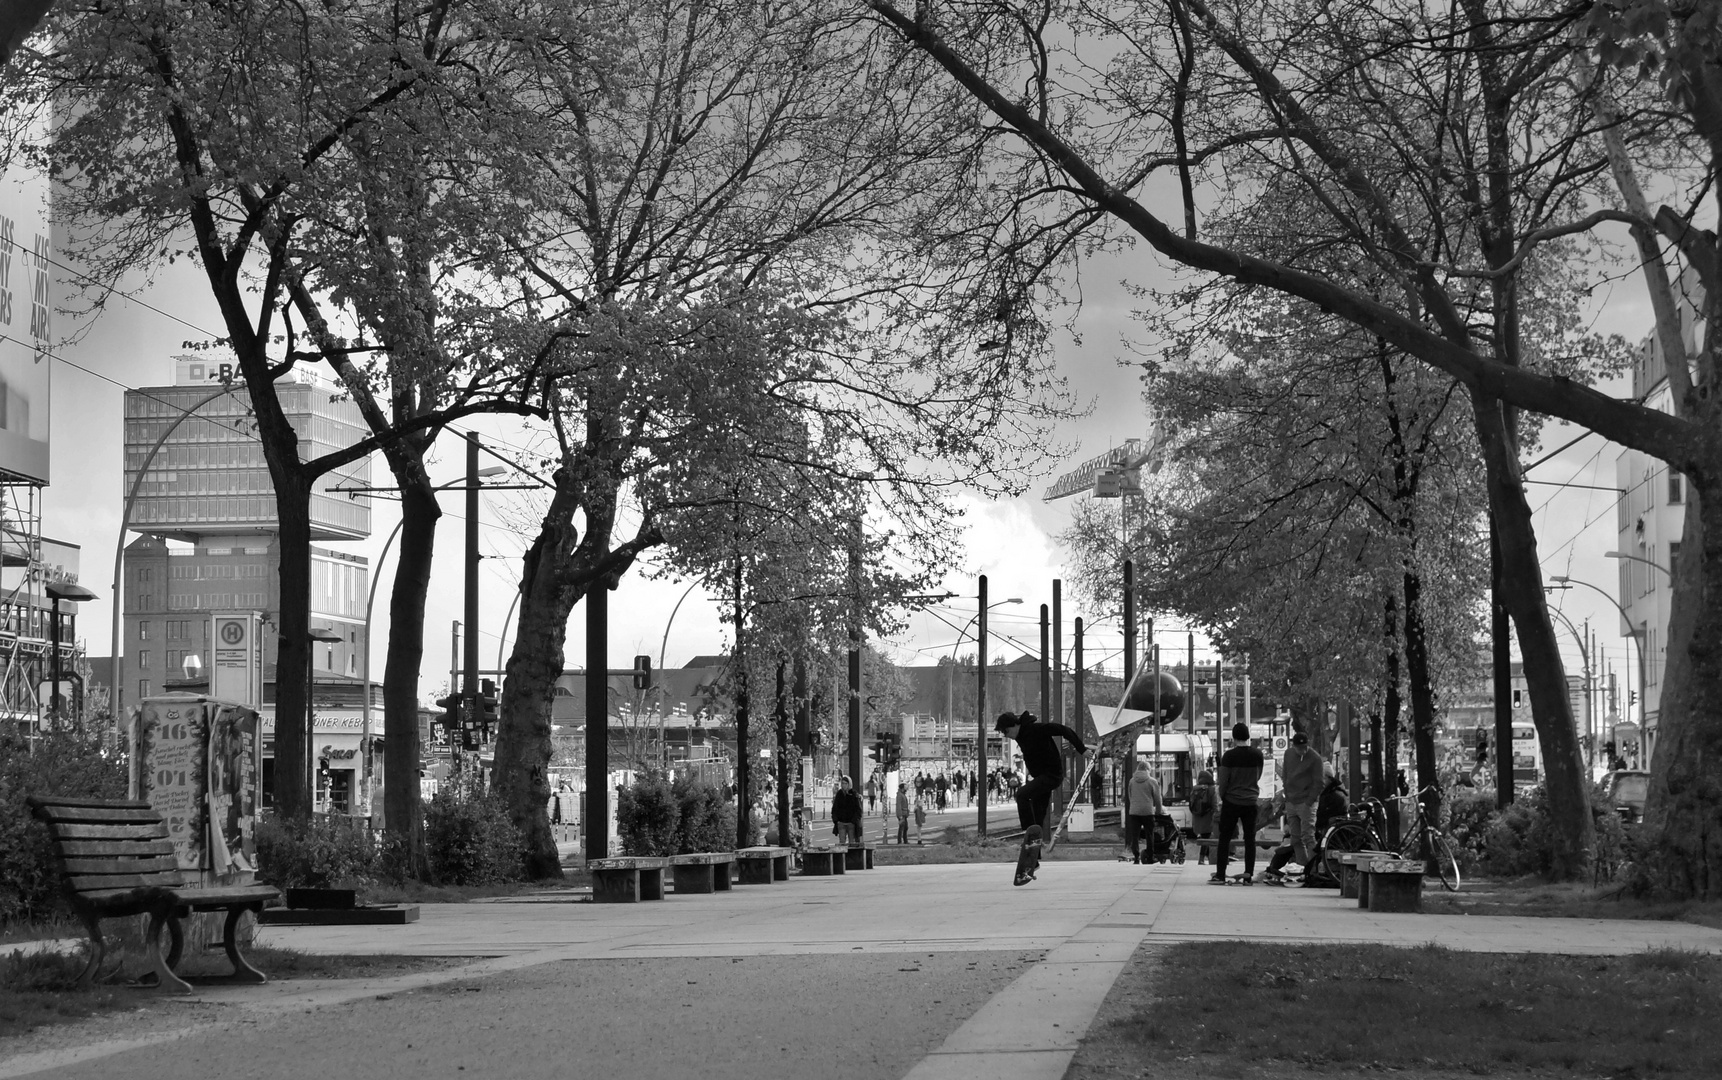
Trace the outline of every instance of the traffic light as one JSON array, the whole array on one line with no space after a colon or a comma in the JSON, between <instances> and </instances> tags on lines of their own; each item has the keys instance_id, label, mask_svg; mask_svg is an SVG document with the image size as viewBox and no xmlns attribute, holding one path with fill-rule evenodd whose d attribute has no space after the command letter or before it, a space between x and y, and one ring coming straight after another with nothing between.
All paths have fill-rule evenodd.
<instances>
[{"instance_id":1,"label":"traffic light","mask_svg":"<svg viewBox=\"0 0 1722 1080\"><path fill-rule=\"evenodd\" d=\"M900 762L900 738L896 733L885 732L880 734L883 753L883 763L887 770L897 767Z\"/></svg>"},{"instance_id":2,"label":"traffic light","mask_svg":"<svg viewBox=\"0 0 1722 1080\"><path fill-rule=\"evenodd\" d=\"M1489 759L1489 741L1486 733L1480 730L1477 734L1476 753L1476 761L1479 766L1486 765Z\"/></svg>"},{"instance_id":3,"label":"traffic light","mask_svg":"<svg viewBox=\"0 0 1722 1080\"><path fill-rule=\"evenodd\" d=\"M484 679L480 683L480 692L477 703L478 725L482 728L485 740L489 741L495 727L499 722L499 711L494 680Z\"/></svg>"},{"instance_id":4,"label":"traffic light","mask_svg":"<svg viewBox=\"0 0 1722 1080\"><path fill-rule=\"evenodd\" d=\"M435 704L443 710L442 714L438 719L444 730L448 742L452 744L461 728L462 701L458 694L451 694L436 700Z\"/></svg>"},{"instance_id":5,"label":"traffic light","mask_svg":"<svg viewBox=\"0 0 1722 1080\"><path fill-rule=\"evenodd\" d=\"M653 688L654 682L650 655L635 655L634 662L633 684L636 690L645 690Z\"/></svg>"},{"instance_id":6,"label":"traffic light","mask_svg":"<svg viewBox=\"0 0 1722 1080\"><path fill-rule=\"evenodd\" d=\"M867 757L877 765L882 765L885 760L884 741L882 736L871 745L867 752Z\"/></svg>"}]
</instances>

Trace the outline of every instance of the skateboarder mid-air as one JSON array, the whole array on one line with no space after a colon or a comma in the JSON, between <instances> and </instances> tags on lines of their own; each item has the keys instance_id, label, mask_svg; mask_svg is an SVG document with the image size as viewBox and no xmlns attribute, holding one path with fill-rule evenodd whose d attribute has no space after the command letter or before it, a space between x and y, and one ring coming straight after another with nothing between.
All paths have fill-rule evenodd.
<instances>
[{"instance_id":1,"label":"skateboarder mid-air","mask_svg":"<svg viewBox=\"0 0 1722 1080\"><path fill-rule=\"evenodd\" d=\"M1020 714L1005 712L998 717L994 728L1018 744L1029 779L1019 787L1015 795L1021 824L1025 831L1015 884L1021 885L1034 878L1038 866L1042 831L1053 793L1062 783L1064 772L1063 757L1053 739L1060 737L1075 747L1079 754L1086 754L1087 748L1079 734L1065 725L1038 721L1032 712L1025 711Z\"/></svg>"}]
</instances>

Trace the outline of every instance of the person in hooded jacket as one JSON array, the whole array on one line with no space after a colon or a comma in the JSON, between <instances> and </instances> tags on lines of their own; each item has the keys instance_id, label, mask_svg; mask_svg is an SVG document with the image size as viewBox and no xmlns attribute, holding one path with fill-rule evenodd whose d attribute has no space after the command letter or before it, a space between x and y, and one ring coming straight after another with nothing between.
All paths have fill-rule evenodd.
<instances>
[{"instance_id":1,"label":"person in hooded jacket","mask_svg":"<svg viewBox=\"0 0 1722 1080\"><path fill-rule=\"evenodd\" d=\"M1197 839L1204 839L1212 836L1218 800L1213 775L1209 770L1202 770L1198 775L1197 782L1191 793L1189 804L1191 816L1191 832ZM1210 846L1199 844L1197 864L1201 865L1209 861Z\"/></svg>"},{"instance_id":2,"label":"person in hooded jacket","mask_svg":"<svg viewBox=\"0 0 1722 1080\"><path fill-rule=\"evenodd\" d=\"M1064 774L1063 756L1054 740L1061 739L1074 746L1079 754L1087 754L1087 747L1077 732L1062 724L1038 721L1032 712L1025 711L1020 714L1005 712L998 717L994 729L1017 742L1029 780L1018 787L1014 795L1023 829L1039 825L1045 820L1053 792L1061 785Z\"/></svg>"}]
</instances>

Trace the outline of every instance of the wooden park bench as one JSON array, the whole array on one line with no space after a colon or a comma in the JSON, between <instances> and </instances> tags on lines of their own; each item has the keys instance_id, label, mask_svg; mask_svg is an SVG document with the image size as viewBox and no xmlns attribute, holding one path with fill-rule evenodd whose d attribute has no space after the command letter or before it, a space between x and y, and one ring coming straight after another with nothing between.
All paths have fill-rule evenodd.
<instances>
[{"instance_id":1,"label":"wooden park bench","mask_svg":"<svg viewBox=\"0 0 1722 1080\"><path fill-rule=\"evenodd\" d=\"M878 846L876 842L865 841L857 843L850 843L845 853L845 869L850 871L871 870L875 865L875 851Z\"/></svg>"},{"instance_id":2,"label":"wooden park bench","mask_svg":"<svg viewBox=\"0 0 1722 1080\"><path fill-rule=\"evenodd\" d=\"M846 873L846 847L840 846L830 847L809 847L801 850L802 875L807 876L824 876L841 875Z\"/></svg>"},{"instance_id":3,"label":"wooden park bench","mask_svg":"<svg viewBox=\"0 0 1722 1080\"><path fill-rule=\"evenodd\" d=\"M787 847L756 846L738 849L735 853L738 884L770 884L776 881L787 881L789 877L789 865L792 849Z\"/></svg>"},{"instance_id":4,"label":"wooden park bench","mask_svg":"<svg viewBox=\"0 0 1722 1080\"><path fill-rule=\"evenodd\" d=\"M1330 860L1341 865L1340 894L1342 899L1356 899L1360 908L1368 908L1366 889L1367 885L1363 864L1375 858L1394 858L1393 853L1377 851L1361 851L1355 852L1335 853Z\"/></svg>"},{"instance_id":5,"label":"wooden park bench","mask_svg":"<svg viewBox=\"0 0 1722 1080\"><path fill-rule=\"evenodd\" d=\"M676 855L669 858L673 881L676 893L711 893L715 891L730 891L732 887L732 869L736 858L734 852L714 852Z\"/></svg>"},{"instance_id":6,"label":"wooden park bench","mask_svg":"<svg viewBox=\"0 0 1722 1080\"><path fill-rule=\"evenodd\" d=\"M47 826L61 875L64 895L89 932L93 951L78 981L86 986L94 977L107 952L100 926L102 919L148 914L146 939L151 970L157 988L190 994L192 987L174 972L184 952L181 920L196 911L227 911L223 944L233 968L233 981L262 983L267 977L248 963L239 950L238 923L245 911L256 912L280 895L272 885L203 886L187 885L162 817L148 802L33 796L26 798L35 816ZM165 924L172 942L165 960L160 951L160 933Z\"/></svg>"},{"instance_id":7,"label":"wooden park bench","mask_svg":"<svg viewBox=\"0 0 1722 1080\"><path fill-rule=\"evenodd\" d=\"M601 903L630 903L645 900L662 900L664 896L664 871L670 864L670 859L665 857L628 856L590 860L587 865L593 880L593 901Z\"/></svg>"},{"instance_id":8,"label":"wooden park bench","mask_svg":"<svg viewBox=\"0 0 1722 1080\"><path fill-rule=\"evenodd\" d=\"M1371 859L1360 861L1359 869L1364 873L1360 886L1360 904L1372 912L1421 912L1422 883L1426 870L1423 860L1401 858L1396 855L1378 853Z\"/></svg>"}]
</instances>

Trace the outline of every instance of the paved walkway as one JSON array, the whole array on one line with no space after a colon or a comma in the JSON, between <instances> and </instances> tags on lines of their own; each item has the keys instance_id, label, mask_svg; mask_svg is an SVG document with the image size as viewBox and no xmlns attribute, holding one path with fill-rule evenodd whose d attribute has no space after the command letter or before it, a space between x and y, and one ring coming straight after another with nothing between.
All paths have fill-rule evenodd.
<instances>
[{"instance_id":1,"label":"paved walkway","mask_svg":"<svg viewBox=\"0 0 1722 1080\"><path fill-rule=\"evenodd\" d=\"M124 1052L126 1076L297 1075L325 1066L358 1075L459 1075L458 1059L495 1071L496 1054L510 1054L507 1076L566 1076L572 1063L602 1052L606 1076L693 1075L693 1054L703 1076L741 1078L784 1066L802 1075L887 1080L986 1077L992 1080L1058 1080L1126 960L1141 943L1220 938L1292 942L1434 943L1463 950L1603 954L1673 946L1722 953L1722 931L1680 923L1367 913L1330 891L1208 886L1207 868L1054 861L1030 887L1011 888L1006 863L895 867L631 905L593 905L572 894L423 907L421 921L402 927L264 928L261 941L308 952L473 957L473 964L379 979L308 981L205 989L186 1012L199 1020L152 1037L0 1060L0 1076L112 1076L114 1053ZM520 1027L540 1010L551 1032ZM484 1022L469 1022L482 999Z\"/></svg>"}]
</instances>

